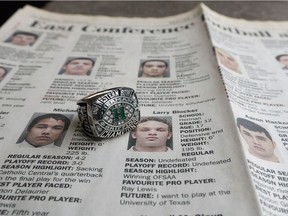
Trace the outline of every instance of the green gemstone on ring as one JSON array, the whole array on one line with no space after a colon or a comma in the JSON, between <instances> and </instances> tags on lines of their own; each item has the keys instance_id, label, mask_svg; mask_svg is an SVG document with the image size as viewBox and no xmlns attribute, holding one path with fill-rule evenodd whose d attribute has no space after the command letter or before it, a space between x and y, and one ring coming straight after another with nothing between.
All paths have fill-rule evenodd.
<instances>
[{"instance_id":1,"label":"green gemstone on ring","mask_svg":"<svg viewBox=\"0 0 288 216\"><path fill-rule=\"evenodd\" d=\"M119 109L115 108L113 109L114 115L114 121L118 122L120 119L123 120L127 119L126 118L124 110L124 106L120 106L122 107L119 107Z\"/></svg>"}]
</instances>

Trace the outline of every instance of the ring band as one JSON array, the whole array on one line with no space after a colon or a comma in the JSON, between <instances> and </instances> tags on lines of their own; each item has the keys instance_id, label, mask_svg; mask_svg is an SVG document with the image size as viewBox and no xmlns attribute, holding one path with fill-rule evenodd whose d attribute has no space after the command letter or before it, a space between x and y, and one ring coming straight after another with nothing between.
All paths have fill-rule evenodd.
<instances>
[{"instance_id":1,"label":"ring band","mask_svg":"<svg viewBox=\"0 0 288 216\"><path fill-rule=\"evenodd\" d=\"M84 133L90 136L97 138L110 138L121 135L135 128L139 122L140 118L140 112L138 104L138 100L135 92L132 88L124 87L117 87L98 92L87 96L77 102L78 107L77 111L81 124Z\"/></svg>"}]
</instances>

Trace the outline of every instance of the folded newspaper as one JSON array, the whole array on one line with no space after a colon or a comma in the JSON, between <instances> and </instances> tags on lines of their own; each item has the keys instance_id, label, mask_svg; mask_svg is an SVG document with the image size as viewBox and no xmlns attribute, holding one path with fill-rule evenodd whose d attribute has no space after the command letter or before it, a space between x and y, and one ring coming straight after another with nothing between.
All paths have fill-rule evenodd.
<instances>
[{"instance_id":1,"label":"folded newspaper","mask_svg":"<svg viewBox=\"0 0 288 216\"><path fill-rule=\"evenodd\" d=\"M247 21L225 17L212 11L203 4L192 11L174 16L162 18L112 18L100 16L67 15L48 12L28 6L16 12L0 29L0 142L1 146L0 169L0 215L59 216L100 215L166 216L288 215L288 46L288 22L270 22ZM132 131L111 139L96 140L84 134L77 113L77 101L92 93L120 86L132 87L137 93L142 120Z\"/></svg>"}]
</instances>

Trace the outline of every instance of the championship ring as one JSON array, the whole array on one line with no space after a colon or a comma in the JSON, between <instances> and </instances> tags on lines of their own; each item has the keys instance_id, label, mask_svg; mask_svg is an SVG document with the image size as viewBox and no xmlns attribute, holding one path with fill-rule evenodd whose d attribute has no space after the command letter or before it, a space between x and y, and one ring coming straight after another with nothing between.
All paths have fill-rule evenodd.
<instances>
[{"instance_id":1,"label":"championship ring","mask_svg":"<svg viewBox=\"0 0 288 216\"><path fill-rule=\"evenodd\" d=\"M115 88L104 90L87 96L77 102L78 107L77 111L84 133L92 137L99 138L110 138L121 135L135 128L140 120L140 112L138 104L138 100L135 92L132 88L124 87Z\"/></svg>"}]
</instances>

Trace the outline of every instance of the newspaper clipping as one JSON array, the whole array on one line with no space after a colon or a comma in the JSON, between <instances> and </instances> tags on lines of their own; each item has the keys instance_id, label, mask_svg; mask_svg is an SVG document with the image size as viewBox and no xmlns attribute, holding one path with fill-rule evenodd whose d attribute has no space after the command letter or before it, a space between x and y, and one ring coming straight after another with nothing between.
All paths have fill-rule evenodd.
<instances>
[{"instance_id":1,"label":"newspaper clipping","mask_svg":"<svg viewBox=\"0 0 288 216\"><path fill-rule=\"evenodd\" d=\"M232 19L216 14L203 4L191 11L180 15L163 18L112 18L100 16L67 15L48 12L27 6L16 12L0 30L0 140L1 147L0 168L0 215L54 216L67 215L136 215L140 216L167 215L171 216L288 215L288 131L287 110L288 50L285 46L288 36L288 23L264 22L255 22ZM96 140L83 133L77 114L77 101L90 94L107 89L121 86L134 88L139 101L141 120L135 129L121 136L109 139Z\"/></svg>"}]
</instances>

